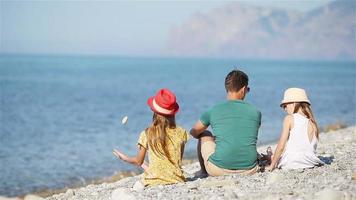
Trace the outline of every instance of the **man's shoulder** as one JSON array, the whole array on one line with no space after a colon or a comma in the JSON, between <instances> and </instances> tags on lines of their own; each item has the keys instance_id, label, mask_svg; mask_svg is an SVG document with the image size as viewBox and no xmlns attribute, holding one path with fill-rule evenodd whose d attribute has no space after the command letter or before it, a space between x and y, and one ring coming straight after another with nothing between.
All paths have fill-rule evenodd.
<instances>
[{"instance_id":1,"label":"man's shoulder","mask_svg":"<svg viewBox=\"0 0 356 200\"><path fill-rule=\"evenodd\" d=\"M257 109L257 107L245 101L224 101L226 102L221 102L211 107L211 108L206 112L210 114L217 113L227 113L225 112L232 113L242 113L259 117L261 116L261 112Z\"/></svg>"},{"instance_id":2,"label":"man's shoulder","mask_svg":"<svg viewBox=\"0 0 356 200\"><path fill-rule=\"evenodd\" d=\"M226 106L228 102L227 101L225 102L220 102L216 104L210 108L211 110Z\"/></svg>"},{"instance_id":3,"label":"man's shoulder","mask_svg":"<svg viewBox=\"0 0 356 200\"><path fill-rule=\"evenodd\" d=\"M257 107L247 102L245 102L244 105L248 110L252 112L259 113L260 114L261 113L257 108Z\"/></svg>"},{"instance_id":4,"label":"man's shoulder","mask_svg":"<svg viewBox=\"0 0 356 200\"><path fill-rule=\"evenodd\" d=\"M253 112L260 112L255 106L245 101L226 101L217 104L210 109L212 110L217 109L230 108L231 106L238 107L242 107L249 110Z\"/></svg>"}]
</instances>

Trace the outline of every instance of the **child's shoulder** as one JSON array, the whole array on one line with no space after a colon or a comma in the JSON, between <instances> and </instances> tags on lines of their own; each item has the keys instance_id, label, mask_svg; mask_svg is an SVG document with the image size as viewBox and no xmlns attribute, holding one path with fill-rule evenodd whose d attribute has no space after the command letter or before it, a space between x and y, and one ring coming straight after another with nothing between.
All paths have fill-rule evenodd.
<instances>
[{"instance_id":1,"label":"child's shoulder","mask_svg":"<svg viewBox=\"0 0 356 200\"><path fill-rule=\"evenodd\" d=\"M189 135L187 131L183 127L176 125L175 129L174 133L175 131L174 137L180 138L181 140L185 142L189 139Z\"/></svg>"},{"instance_id":2,"label":"child's shoulder","mask_svg":"<svg viewBox=\"0 0 356 200\"><path fill-rule=\"evenodd\" d=\"M178 132L183 132L181 133L187 132L186 129L178 125L176 125L175 130Z\"/></svg>"},{"instance_id":3,"label":"child's shoulder","mask_svg":"<svg viewBox=\"0 0 356 200\"><path fill-rule=\"evenodd\" d=\"M289 114L287 115L286 115L284 119L283 124L284 127L288 127L289 129L292 128L294 123L293 124L294 119L294 115L293 114Z\"/></svg>"},{"instance_id":4,"label":"child's shoulder","mask_svg":"<svg viewBox=\"0 0 356 200\"><path fill-rule=\"evenodd\" d=\"M294 120L294 114L287 114L284 119L286 121L290 122Z\"/></svg>"}]
</instances>

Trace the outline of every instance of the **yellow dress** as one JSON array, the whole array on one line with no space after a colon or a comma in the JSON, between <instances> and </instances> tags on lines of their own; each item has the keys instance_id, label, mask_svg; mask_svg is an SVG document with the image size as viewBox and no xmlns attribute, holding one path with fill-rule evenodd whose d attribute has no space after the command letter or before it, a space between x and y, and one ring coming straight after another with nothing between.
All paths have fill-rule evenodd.
<instances>
[{"instance_id":1,"label":"yellow dress","mask_svg":"<svg viewBox=\"0 0 356 200\"><path fill-rule=\"evenodd\" d=\"M185 180L181 166L181 146L187 142L188 138L188 134L186 130L181 127L177 126L173 129L167 129L167 135L170 139L167 144L169 154L171 157L172 162L170 162L168 158L156 155L157 154L152 151L148 145L147 137L145 131L141 132L138 142L137 143L148 150L149 167L144 173L144 185L148 185L171 184L180 182L184 182Z\"/></svg>"}]
</instances>

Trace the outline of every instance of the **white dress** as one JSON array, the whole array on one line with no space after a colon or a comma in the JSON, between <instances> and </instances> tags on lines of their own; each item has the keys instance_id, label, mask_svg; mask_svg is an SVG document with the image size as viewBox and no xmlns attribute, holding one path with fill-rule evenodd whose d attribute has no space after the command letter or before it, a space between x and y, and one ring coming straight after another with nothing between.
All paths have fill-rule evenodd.
<instances>
[{"instance_id":1,"label":"white dress","mask_svg":"<svg viewBox=\"0 0 356 200\"><path fill-rule=\"evenodd\" d=\"M284 169L290 169L309 168L313 167L317 165L324 164L316 155L317 142L317 138L314 136L311 142L309 141L308 132L308 127L309 119L298 113L293 114L294 124L293 128L290 131L289 139L288 139L285 150L282 155L280 161L279 159L278 167Z\"/></svg>"}]
</instances>

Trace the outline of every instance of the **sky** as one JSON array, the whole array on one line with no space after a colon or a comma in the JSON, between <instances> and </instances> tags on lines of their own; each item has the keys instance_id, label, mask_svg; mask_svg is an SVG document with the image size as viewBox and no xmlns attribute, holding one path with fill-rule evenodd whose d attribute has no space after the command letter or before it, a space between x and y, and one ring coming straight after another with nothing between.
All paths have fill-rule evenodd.
<instances>
[{"instance_id":1,"label":"sky","mask_svg":"<svg viewBox=\"0 0 356 200\"><path fill-rule=\"evenodd\" d=\"M223 1L99 1L14 1L0 0L0 7L0 53L43 54L87 54L141 56L158 56L165 55L164 49L168 39L168 34L172 27L180 25L192 15L196 13L203 13L228 3ZM292 9L305 12L329 2L329 0L271 1L264 0L254 1L241 1L242 3L266 7L276 7L284 9Z\"/></svg>"}]
</instances>

